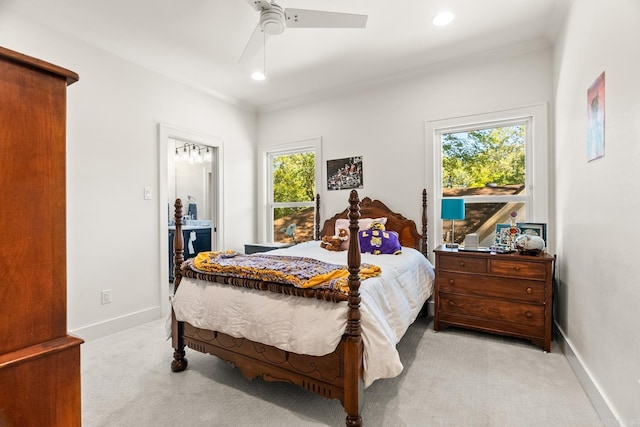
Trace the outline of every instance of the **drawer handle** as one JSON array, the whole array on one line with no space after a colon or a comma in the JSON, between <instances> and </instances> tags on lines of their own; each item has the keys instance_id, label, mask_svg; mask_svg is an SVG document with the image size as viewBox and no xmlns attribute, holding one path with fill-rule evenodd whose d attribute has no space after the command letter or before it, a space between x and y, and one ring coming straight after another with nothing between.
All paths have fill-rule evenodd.
<instances>
[{"instance_id":1,"label":"drawer handle","mask_svg":"<svg viewBox=\"0 0 640 427\"><path fill-rule=\"evenodd\" d=\"M455 304L455 302L451 300L449 300L448 303L450 306L454 306Z\"/></svg>"},{"instance_id":2,"label":"drawer handle","mask_svg":"<svg viewBox=\"0 0 640 427\"><path fill-rule=\"evenodd\" d=\"M516 266L514 267L515 271L520 271L520 267L518 266Z\"/></svg>"},{"instance_id":3,"label":"drawer handle","mask_svg":"<svg viewBox=\"0 0 640 427\"><path fill-rule=\"evenodd\" d=\"M532 294L533 293L533 289L531 287L527 287L526 289L526 293L528 294Z\"/></svg>"},{"instance_id":4,"label":"drawer handle","mask_svg":"<svg viewBox=\"0 0 640 427\"><path fill-rule=\"evenodd\" d=\"M450 279L449 282L449 284L453 285L455 282L455 280L454 279Z\"/></svg>"},{"instance_id":5,"label":"drawer handle","mask_svg":"<svg viewBox=\"0 0 640 427\"><path fill-rule=\"evenodd\" d=\"M530 311L526 311L525 313L525 317L528 319L531 319L533 315Z\"/></svg>"},{"instance_id":6,"label":"drawer handle","mask_svg":"<svg viewBox=\"0 0 640 427\"><path fill-rule=\"evenodd\" d=\"M464 261L460 261L459 264L461 267L465 266L465 262Z\"/></svg>"}]
</instances>

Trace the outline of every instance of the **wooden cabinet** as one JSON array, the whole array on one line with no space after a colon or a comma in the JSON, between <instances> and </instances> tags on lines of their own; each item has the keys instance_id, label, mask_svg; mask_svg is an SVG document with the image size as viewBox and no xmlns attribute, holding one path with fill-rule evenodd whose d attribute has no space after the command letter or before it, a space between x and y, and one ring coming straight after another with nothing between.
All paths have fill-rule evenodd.
<instances>
[{"instance_id":1,"label":"wooden cabinet","mask_svg":"<svg viewBox=\"0 0 640 427\"><path fill-rule=\"evenodd\" d=\"M80 426L80 339L67 334L66 303L66 185L65 181L66 137L66 86L78 80L78 75L68 70L0 47L0 199L3 211L0 217L0 238L2 296L0 302L0 426Z\"/></svg>"},{"instance_id":2,"label":"wooden cabinet","mask_svg":"<svg viewBox=\"0 0 640 427\"><path fill-rule=\"evenodd\" d=\"M503 254L493 254L482 252L459 251L440 247L435 250L436 284L434 330L438 331L450 326L457 326L528 339L546 351L550 351L552 327L552 280L554 256L544 253L538 256L521 255L517 253Z\"/></svg>"}]
</instances>

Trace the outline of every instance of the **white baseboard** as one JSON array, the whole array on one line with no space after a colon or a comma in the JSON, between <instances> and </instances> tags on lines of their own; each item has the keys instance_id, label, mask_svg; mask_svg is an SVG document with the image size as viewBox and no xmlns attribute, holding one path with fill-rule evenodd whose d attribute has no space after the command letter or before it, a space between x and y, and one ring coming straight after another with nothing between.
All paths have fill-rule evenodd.
<instances>
[{"instance_id":1,"label":"white baseboard","mask_svg":"<svg viewBox=\"0 0 640 427\"><path fill-rule=\"evenodd\" d=\"M160 319L162 315L159 305L157 306L119 317L102 322L68 331L73 335L88 341L96 339L155 320Z\"/></svg>"},{"instance_id":2,"label":"white baseboard","mask_svg":"<svg viewBox=\"0 0 640 427\"><path fill-rule=\"evenodd\" d=\"M581 358L574 350L570 342L567 338L563 330L555 323L556 337L561 350L565 356L574 372L603 423L607 427L624 427L624 425L614 411L599 387L592 377L588 369L583 363Z\"/></svg>"}]
</instances>

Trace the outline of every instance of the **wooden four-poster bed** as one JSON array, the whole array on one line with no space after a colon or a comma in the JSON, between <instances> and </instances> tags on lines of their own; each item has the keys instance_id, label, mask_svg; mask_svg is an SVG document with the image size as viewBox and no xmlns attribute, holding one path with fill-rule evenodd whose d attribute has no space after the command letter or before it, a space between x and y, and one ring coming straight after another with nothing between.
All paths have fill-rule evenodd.
<instances>
[{"instance_id":1,"label":"wooden four-poster bed","mask_svg":"<svg viewBox=\"0 0 640 427\"><path fill-rule=\"evenodd\" d=\"M382 271L404 271L404 273L388 273L397 276L381 298L391 300L401 300L403 324L389 326L397 331L389 340L392 351L408 327L415 319L432 293L433 269L427 259L427 190L422 191L422 233L418 232L415 222L391 210L382 202L365 197L361 202L357 193L354 189L350 194L348 208L325 221L320 231L320 208L319 195L316 199L315 241L293 246L315 252L321 236L333 236L336 232L336 221L347 219L350 237L347 252L325 252L334 259L341 256L346 262L348 291L341 292L333 288L309 289L266 280L228 276L201 271L193 267L193 260L184 261L184 245L182 230L183 207L180 198L175 204L174 266L175 270L174 293L172 304L172 342L174 353L171 369L175 372L186 370L185 346L197 351L214 355L233 364L248 378L262 377L265 381L282 381L292 383L325 397L340 400L347 415L346 426L362 426L361 414L364 388L374 379L395 376L403 369L398 358L392 354L387 364L396 370L365 375L365 364L375 371L374 354L367 354L364 341L373 348L378 344L380 332L373 326L363 332L363 322L367 325L387 320L376 320L370 313L387 310L362 297L370 298L370 288L378 288L383 279L373 278L362 280L367 286L361 287L361 269L369 268L370 264L361 264L361 257L367 257L372 263L400 263L412 258L418 264L405 267L387 267L383 264ZM337 320L347 324L337 332L337 345L330 350L315 350L316 344L311 345L312 351L299 353L288 348L290 337L284 339L284 345L271 345L235 331L223 333L215 322L209 324L196 315L192 321L188 313L205 311L207 305L220 303L218 294L195 309L181 300L206 299L196 292L216 292L243 294L239 298L243 304L249 297L287 299L291 303L277 301L278 304L302 305L298 310L338 310ZM403 249L401 255L377 255L361 254L358 234L365 218L386 219L385 231L395 231ZM181 298L181 283L184 287L184 293L193 292L190 298ZM399 294L398 288L410 288L406 296ZM251 308L240 307L240 311L250 315ZM220 306L222 311L232 303L224 301ZM268 253L288 254L288 249ZM319 332L321 341L331 341ZM224 257L228 252L218 252L214 255ZM384 354L384 351L372 350L368 353ZM282 308L274 308L271 313L279 313ZM325 323L322 317L315 325ZM299 323L290 325L295 330ZM370 358L370 363L362 361L366 358ZM264 324L264 317L257 322Z\"/></svg>"}]
</instances>

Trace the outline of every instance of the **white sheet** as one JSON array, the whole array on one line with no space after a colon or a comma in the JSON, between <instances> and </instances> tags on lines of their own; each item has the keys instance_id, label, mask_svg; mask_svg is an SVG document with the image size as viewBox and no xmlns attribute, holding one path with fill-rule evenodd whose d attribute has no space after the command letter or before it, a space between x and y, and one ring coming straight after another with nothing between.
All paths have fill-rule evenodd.
<instances>
[{"instance_id":1,"label":"white sheet","mask_svg":"<svg viewBox=\"0 0 640 427\"><path fill-rule=\"evenodd\" d=\"M332 352L338 344L346 328L347 314L347 302L333 303L312 299L260 291L187 278L183 278L172 302L177 319L201 328L219 331L235 337L243 337L299 354L322 355ZM361 283L361 321L364 350L363 359L365 388L379 378L392 378L401 373L403 368L395 347L432 293L434 273L433 267L420 252L404 246L401 255L381 255L361 254L361 261L381 266L382 276L367 279ZM327 262L346 265L347 251L333 252L322 249L316 240L269 252L275 254L312 257Z\"/></svg>"}]
</instances>

